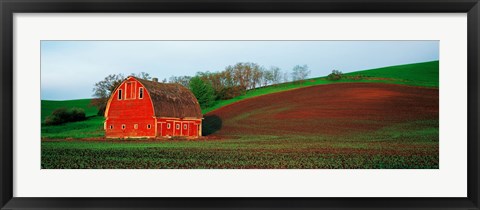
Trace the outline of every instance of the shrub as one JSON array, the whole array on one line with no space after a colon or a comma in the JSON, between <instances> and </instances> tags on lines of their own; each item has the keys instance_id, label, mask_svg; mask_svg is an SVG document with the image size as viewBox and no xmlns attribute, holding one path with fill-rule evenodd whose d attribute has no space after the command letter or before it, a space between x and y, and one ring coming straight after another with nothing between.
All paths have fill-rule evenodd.
<instances>
[{"instance_id":1,"label":"shrub","mask_svg":"<svg viewBox=\"0 0 480 210\"><path fill-rule=\"evenodd\" d=\"M48 116L45 120L45 124L48 125L57 125L62 124L68 122L82 121L86 119L86 117L84 109L79 108L75 108L75 107L70 109L64 108L63 107L54 110L51 115Z\"/></svg>"},{"instance_id":2,"label":"shrub","mask_svg":"<svg viewBox=\"0 0 480 210\"><path fill-rule=\"evenodd\" d=\"M82 121L86 119L86 115L84 109L80 108L78 108L74 107L69 110L70 118L69 122Z\"/></svg>"},{"instance_id":3,"label":"shrub","mask_svg":"<svg viewBox=\"0 0 480 210\"><path fill-rule=\"evenodd\" d=\"M332 70L332 73L327 76L328 81L329 80L332 80L333 81L342 79L343 75L343 73L341 71L337 70Z\"/></svg>"}]
</instances>

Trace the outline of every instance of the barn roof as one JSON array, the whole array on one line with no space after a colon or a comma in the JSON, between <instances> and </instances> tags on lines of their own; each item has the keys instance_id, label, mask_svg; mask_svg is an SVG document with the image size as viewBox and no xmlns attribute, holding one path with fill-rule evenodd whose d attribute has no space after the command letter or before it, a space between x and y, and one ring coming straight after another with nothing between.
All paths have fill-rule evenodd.
<instances>
[{"instance_id":1,"label":"barn roof","mask_svg":"<svg viewBox=\"0 0 480 210\"><path fill-rule=\"evenodd\" d=\"M190 90L183 86L179 84L169 83L161 83L153 81L146 80L133 77L138 81L145 87L149 94L152 101L156 117L168 117L183 118L187 117L198 118L202 118L202 113L198 102L196 98Z\"/></svg>"}]
</instances>

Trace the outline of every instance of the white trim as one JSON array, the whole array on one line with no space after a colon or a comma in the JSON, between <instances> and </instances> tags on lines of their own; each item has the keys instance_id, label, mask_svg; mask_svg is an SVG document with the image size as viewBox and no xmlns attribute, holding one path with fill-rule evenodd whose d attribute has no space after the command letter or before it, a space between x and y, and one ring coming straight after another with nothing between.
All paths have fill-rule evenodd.
<instances>
[{"instance_id":1,"label":"white trim","mask_svg":"<svg viewBox=\"0 0 480 210\"><path fill-rule=\"evenodd\" d=\"M123 92L121 88L119 88L117 92L118 92L117 100L122 100L123 99L122 92Z\"/></svg>"},{"instance_id":2,"label":"white trim","mask_svg":"<svg viewBox=\"0 0 480 210\"><path fill-rule=\"evenodd\" d=\"M139 98L137 99L143 99L143 93L144 95L143 91L144 93L144 88L142 87L137 88L139 89Z\"/></svg>"},{"instance_id":3,"label":"white trim","mask_svg":"<svg viewBox=\"0 0 480 210\"><path fill-rule=\"evenodd\" d=\"M123 99L128 100L127 96L128 88L128 83L130 82L128 78L125 82L125 98Z\"/></svg>"},{"instance_id":4,"label":"white trim","mask_svg":"<svg viewBox=\"0 0 480 210\"><path fill-rule=\"evenodd\" d=\"M132 84L133 88L132 95L132 99L136 99L136 95L137 85L137 81L135 80L131 82L135 83L134 84L133 86Z\"/></svg>"}]
</instances>

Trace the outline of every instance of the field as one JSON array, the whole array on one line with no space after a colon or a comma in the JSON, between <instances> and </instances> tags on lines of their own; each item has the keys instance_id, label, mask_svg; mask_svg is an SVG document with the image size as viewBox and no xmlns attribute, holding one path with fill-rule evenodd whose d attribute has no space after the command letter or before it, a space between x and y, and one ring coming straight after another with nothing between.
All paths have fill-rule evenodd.
<instances>
[{"instance_id":1,"label":"field","mask_svg":"<svg viewBox=\"0 0 480 210\"><path fill-rule=\"evenodd\" d=\"M42 168L435 168L439 167L438 134L438 89L400 85L375 83L338 83L340 84L321 85L270 94L240 101L206 114L204 122L204 131L209 135L199 140L187 141L178 139L168 140L131 140L125 141L99 140L42 140Z\"/></svg>"},{"instance_id":2,"label":"field","mask_svg":"<svg viewBox=\"0 0 480 210\"><path fill-rule=\"evenodd\" d=\"M362 70L344 74L347 76L364 76L359 79L350 79L348 78L336 81L332 81L328 80L324 77L312 78L300 83L296 82L292 82L259 88L248 91L245 95L230 99L217 102L214 106L208 108L201 111L205 114L219 108L245 99L268 94L300 88L318 85L341 83L359 82L374 83L399 84L412 86L429 87L439 88L439 61L432 61L428 62L409 64L385 67L376 69Z\"/></svg>"}]
</instances>

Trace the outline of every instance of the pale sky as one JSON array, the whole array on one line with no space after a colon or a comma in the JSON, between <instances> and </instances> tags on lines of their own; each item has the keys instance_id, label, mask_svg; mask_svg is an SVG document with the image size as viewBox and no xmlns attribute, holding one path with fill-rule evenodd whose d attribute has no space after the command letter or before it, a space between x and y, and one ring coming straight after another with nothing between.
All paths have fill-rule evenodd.
<instances>
[{"instance_id":1,"label":"pale sky","mask_svg":"<svg viewBox=\"0 0 480 210\"><path fill-rule=\"evenodd\" d=\"M433 41L41 41L41 99L46 100L63 100L87 98L92 98L94 84L108 75L121 73L127 76L132 73L146 72L160 80L174 76L192 76L201 71L208 71L213 72L222 71L226 66L241 62L254 62L267 68L271 66L277 66L284 72L290 72L295 65L307 65L311 71L310 77L326 76L335 68L345 73L355 71L394 65L431 61L439 59L439 41Z\"/></svg>"}]
</instances>

